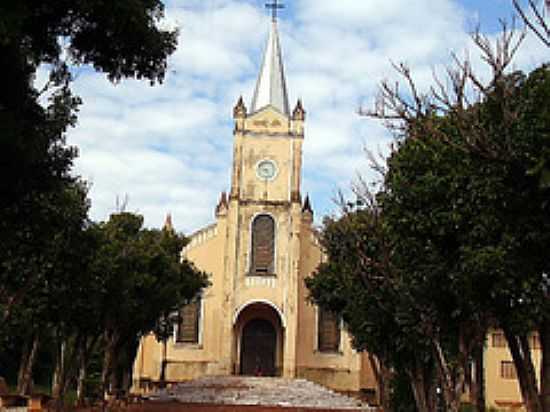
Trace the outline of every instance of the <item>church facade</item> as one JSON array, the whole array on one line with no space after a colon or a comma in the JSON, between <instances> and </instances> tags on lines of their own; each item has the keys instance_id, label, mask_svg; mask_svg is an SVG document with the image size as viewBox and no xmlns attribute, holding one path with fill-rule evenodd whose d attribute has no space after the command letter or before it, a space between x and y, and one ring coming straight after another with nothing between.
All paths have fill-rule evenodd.
<instances>
[{"instance_id":1,"label":"church facade","mask_svg":"<svg viewBox=\"0 0 550 412\"><path fill-rule=\"evenodd\" d=\"M300 101L290 110L276 19L273 19L263 61L250 108L240 98L233 111L234 121L233 161L230 193L222 193L215 211L216 222L192 235L182 254L199 268L211 274L211 284L197 300L183 307L172 339L168 343L165 351L152 334L141 340L133 371L135 389L144 387L143 383L159 380L163 358L166 364L165 375L166 381L177 382L207 375L241 375L299 377L312 380L337 390L350 391L367 390L374 394L376 384L367 356L352 349L349 337L338 319L308 302L304 279L312 274L323 257L313 225L313 211L308 197L302 200L301 177L305 113Z\"/></svg>"}]
</instances>

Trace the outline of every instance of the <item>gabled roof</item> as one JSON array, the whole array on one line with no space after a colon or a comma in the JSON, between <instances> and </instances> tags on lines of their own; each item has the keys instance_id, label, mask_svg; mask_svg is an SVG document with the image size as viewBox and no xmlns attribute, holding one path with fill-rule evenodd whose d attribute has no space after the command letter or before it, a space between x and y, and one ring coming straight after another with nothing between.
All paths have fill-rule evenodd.
<instances>
[{"instance_id":1,"label":"gabled roof","mask_svg":"<svg viewBox=\"0 0 550 412\"><path fill-rule=\"evenodd\" d=\"M257 81L251 107L250 112L254 113L270 105L289 118L290 114L285 76L277 26L277 21L271 22L271 28L267 45L264 55L262 66Z\"/></svg>"}]
</instances>

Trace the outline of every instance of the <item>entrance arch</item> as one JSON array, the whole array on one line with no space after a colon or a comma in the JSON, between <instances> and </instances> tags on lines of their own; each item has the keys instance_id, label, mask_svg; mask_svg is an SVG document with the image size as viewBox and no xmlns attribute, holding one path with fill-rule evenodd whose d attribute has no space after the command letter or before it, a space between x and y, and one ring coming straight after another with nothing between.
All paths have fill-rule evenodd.
<instances>
[{"instance_id":1,"label":"entrance arch","mask_svg":"<svg viewBox=\"0 0 550 412\"><path fill-rule=\"evenodd\" d=\"M284 330L280 314L275 305L270 303L256 301L240 308L236 315L234 327L235 349L234 355L235 373L243 375L262 376L280 376L283 369L283 352Z\"/></svg>"}]
</instances>

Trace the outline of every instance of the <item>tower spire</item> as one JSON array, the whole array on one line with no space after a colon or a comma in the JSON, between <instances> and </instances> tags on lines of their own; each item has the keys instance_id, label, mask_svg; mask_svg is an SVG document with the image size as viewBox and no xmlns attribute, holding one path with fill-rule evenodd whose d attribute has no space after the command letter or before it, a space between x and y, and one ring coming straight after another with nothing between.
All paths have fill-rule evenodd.
<instances>
[{"instance_id":1,"label":"tower spire","mask_svg":"<svg viewBox=\"0 0 550 412\"><path fill-rule=\"evenodd\" d=\"M272 20L270 32L266 48L264 54L262 65L257 81L252 101L251 110L252 114L263 108L270 105L285 115L290 116L287 90L280 44L277 25L277 11L284 6L276 0L270 3L265 6L272 9Z\"/></svg>"}]
</instances>

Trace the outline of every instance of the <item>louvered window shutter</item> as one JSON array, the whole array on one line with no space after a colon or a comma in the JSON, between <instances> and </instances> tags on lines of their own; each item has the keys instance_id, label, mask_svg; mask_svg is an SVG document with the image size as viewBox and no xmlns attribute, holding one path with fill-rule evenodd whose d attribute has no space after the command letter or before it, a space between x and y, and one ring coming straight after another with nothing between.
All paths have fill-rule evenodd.
<instances>
[{"instance_id":1,"label":"louvered window shutter","mask_svg":"<svg viewBox=\"0 0 550 412\"><path fill-rule=\"evenodd\" d=\"M338 317L331 312L319 308L318 340L318 347L319 351L326 351L335 352L339 350L340 338L340 321Z\"/></svg>"},{"instance_id":2,"label":"louvered window shutter","mask_svg":"<svg viewBox=\"0 0 550 412\"><path fill-rule=\"evenodd\" d=\"M273 274L274 270L275 235L274 232L275 226L273 218L267 215L259 215L254 221L252 227L252 264L251 269L252 275L268 275Z\"/></svg>"},{"instance_id":3,"label":"louvered window shutter","mask_svg":"<svg viewBox=\"0 0 550 412\"><path fill-rule=\"evenodd\" d=\"M200 307L200 300L198 299L181 308L180 313L180 323L178 329L178 341L188 343L198 343L199 339L199 329Z\"/></svg>"}]
</instances>

